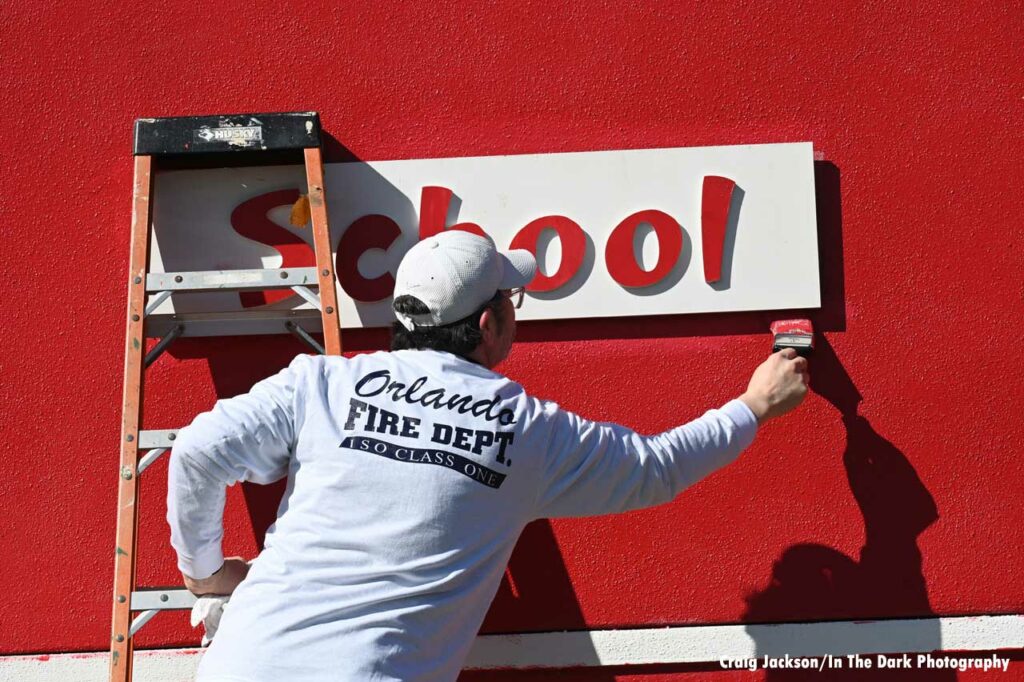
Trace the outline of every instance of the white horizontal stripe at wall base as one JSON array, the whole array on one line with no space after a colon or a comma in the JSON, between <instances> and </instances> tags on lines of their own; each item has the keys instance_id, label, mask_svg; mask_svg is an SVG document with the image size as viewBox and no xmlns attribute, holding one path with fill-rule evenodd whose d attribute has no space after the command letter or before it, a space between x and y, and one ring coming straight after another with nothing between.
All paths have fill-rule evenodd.
<instances>
[{"instance_id":1,"label":"white horizontal stripe at wall base","mask_svg":"<svg viewBox=\"0 0 1024 682\"><path fill-rule=\"evenodd\" d=\"M716 662L722 659L762 657L805 656L946 651L989 651L1005 649L1024 649L1024 614L853 622L844 621L801 624L725 625L535 633L520 635L486 635L478 638L465 665L469 669L551 668ZM0 682L104 682L108 677L109 652L0 657ZM143 650L136 653L134 679L138 682L185 682L192 680L201 657L201 649Z\"/></svg>"},{"instance_id":2,"label":"white horizontal stripe at wall base","mask_svg":"<svg viewBox=\"0 0 1024 682\"><path fill-rule=\"evenodd\" d=\"M724 658L839 655L853 654L930 652L939 650L970 651L1024 648L1024 615L953 618L795 624L732 625L677 627L650 629L538 633L522 635L485 636L478 638L467 661L466 668L485 669L516 667L571 667L716 662Z\"/></svg>"}]
</instances>

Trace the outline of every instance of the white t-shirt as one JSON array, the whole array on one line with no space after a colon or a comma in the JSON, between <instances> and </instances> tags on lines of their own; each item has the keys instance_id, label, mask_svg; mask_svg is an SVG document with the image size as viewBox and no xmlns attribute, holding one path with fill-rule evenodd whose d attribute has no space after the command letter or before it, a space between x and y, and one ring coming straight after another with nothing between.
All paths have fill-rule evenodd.
<instances>
[{"instance_id":1,"label":"white t-shirt","mask_svg":"<svg viewBox=\"0 0 1024 682\"><path fill-rule=\"evenodd\" d=\"M397 351L361 355L351 358L299 355L281 372L256 384L249 393L220 401L178 434L169 462L168 521L181 572L199 579L221 567L225 486L240 481L268 483L287 477L287 488L264 548L227 605L218 632L200 664L197 680L204 682L321 682L388 680L455 680L498 586L523 526L538 518L608 514L659 504L736 458L754 439L757 419L738 399L688 424L657 435L642 436L623 426L592 422L529 395L510 379L449 353L430 351Z\"/></svg>"}]
</instances>

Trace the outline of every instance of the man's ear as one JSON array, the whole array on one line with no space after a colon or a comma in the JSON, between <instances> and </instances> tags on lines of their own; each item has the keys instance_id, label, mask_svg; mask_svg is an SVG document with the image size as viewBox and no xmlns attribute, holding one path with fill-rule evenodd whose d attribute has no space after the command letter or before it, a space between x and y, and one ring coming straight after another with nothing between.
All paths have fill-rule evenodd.
<instances>
[{"instance_id":1,"label":"man's ear","mask_svg":"<svg viewBox=\"0 0 1024 682\"><path fill-rule=\"evenodd\" d=\"M482 336L482 343L489 346L495 342L498 336L498 317L495 311L491 308L487 306L482 312L479 320L479 324Z\"/></svg>"}]
</instances>

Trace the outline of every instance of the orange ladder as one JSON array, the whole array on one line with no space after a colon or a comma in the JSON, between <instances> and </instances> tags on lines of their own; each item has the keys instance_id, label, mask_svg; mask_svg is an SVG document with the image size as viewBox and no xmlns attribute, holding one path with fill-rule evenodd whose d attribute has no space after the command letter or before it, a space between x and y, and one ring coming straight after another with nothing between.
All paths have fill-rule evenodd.
<instances>
[{"instance_id":1,"label":"orange ladder","mask_svg":"<svg viewBox=\"0 0 1024 682\"><path fill-rule=\"evenodd\" d=\"M161 610L192 608L196 597L181 588L138 588L136 582L139 479L144 470L172 446L177 430L141 430L144 370L178 337L290 331L321 354L341 355L341 336L325 196L319 115L314 112L137 119L135 125L133 202L120 454L110 670L110 682L127 682L132 679L134 634ZM305 164L316 267L218 271L149 273L149 264L155 172L159 169L297 163ZM224 291L259 291L290 288L314 306L311 311L253 311L158 314L154 312L167 297L195 292ZM321 346L310 333L313 327L321 327L325 344ZM161 339L147 354L145 338Z\"/></svg>"}]
</instances>

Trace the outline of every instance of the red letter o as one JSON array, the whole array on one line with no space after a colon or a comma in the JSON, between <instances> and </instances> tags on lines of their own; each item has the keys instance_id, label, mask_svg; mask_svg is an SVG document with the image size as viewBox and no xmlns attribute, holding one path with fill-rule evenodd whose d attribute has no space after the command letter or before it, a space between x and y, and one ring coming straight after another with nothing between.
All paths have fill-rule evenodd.
<instances>
[{"instance_id":1,"label":"red letter o","mask_svg":"<svg viewBox=\"0 0 1024 682\"><path fill-rule=\"evenodd\" d=\"M654 209L637 212L627 217L614 229L606 245L606 263L610 276L623 287L636 288L646 287L655 284L667 276L678 261L681 254L683 244L682 231L676 220L666 213ZM636 229L643 223L649 223L654 230L658 239L659 249L658 262L652 270L646 272L634 256L633 242Z\"/></svg>"},{"instance_id":2,"label":"red letter o","mask_svg":"<svg viewBox=\"0 0 1024 682\"><path fill-rule=\"evenodd\" d=\"M526 290L532 292L546 292L554 290L564 285L579 271L584 259L586 247L586 236L578 224L564 216L552 215L535 219L522 228L512 240L510 248L529 250L536 257L538 239L543 230L549 228L554 229L561 243L561 260L557 271L551 275L545 275L539 271Z\"/></svg>"}]
</instances>

